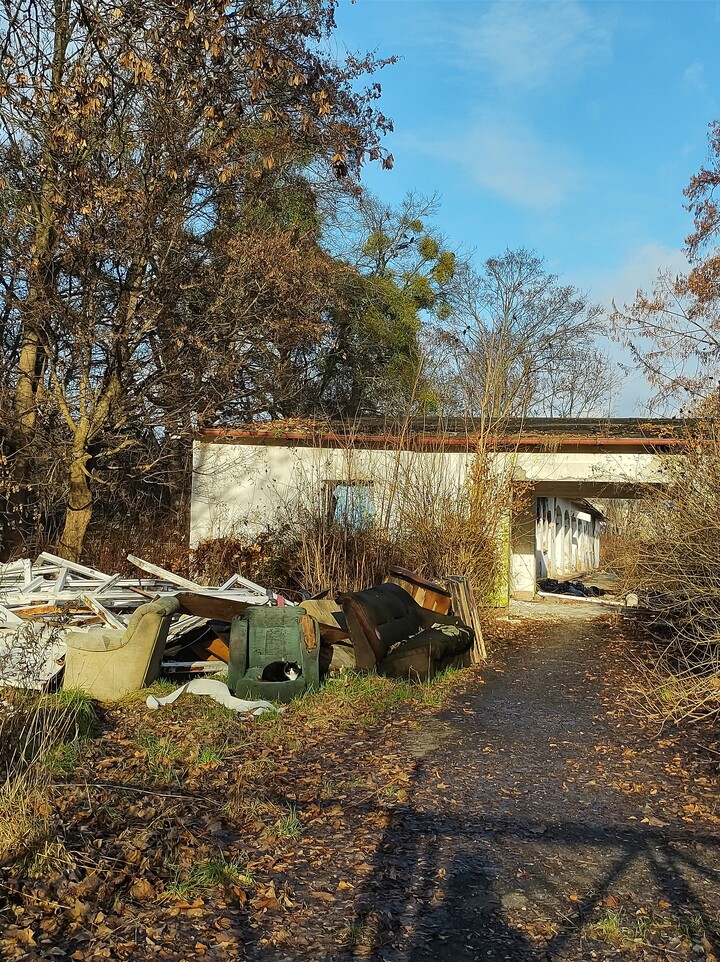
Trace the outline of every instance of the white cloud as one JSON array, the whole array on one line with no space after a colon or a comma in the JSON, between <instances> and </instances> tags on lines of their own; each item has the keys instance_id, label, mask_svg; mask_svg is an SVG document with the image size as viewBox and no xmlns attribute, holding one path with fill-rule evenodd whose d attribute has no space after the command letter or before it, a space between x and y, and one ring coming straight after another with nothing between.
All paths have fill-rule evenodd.
<instances>
[{"instance_id":1,"label":"white cloud","mask_svg":"<svg viewBox=\"0 0 720 962\"><path fill-rule=\"evenodd\" d=\"M579 68L606 62L611 58L611 35L609 29L597 21L588 8L576 0L551 0L547 2L514 2L499 0L479 16L444 19L441 29L442 39L461 53L463 65L488 69L498 84L529 89L560 78ZM468 5L476 12L479 7Z\"/></svg>"},{"instance_id":2,"label":"white cloud","mask_svg":"<svg viewBox=\"0 0 720 962\"><path fill-rule=\"evenodd\" d=\"M589 281L593 298L602 302L609 310L613 299L619 308L634 301L638 289L647 293L651 291L660 270L676 274L687 270L687 260L682 251L656 242L650 242L629 251L625 261L612 271L602 275L596 275Z\"/></svg>"},{"instance_id":3,"label":"white cloud","mask_svg":"<svg viewBox=\"0 0 720 962\"><path fill-rule=\"evenodd\" d=\"M462 165L483 188L519 206L542 211L561 205L580 182L579 168L569 150L543 141L529 127L495 118L487 118L462 135L452 134L423 145L426 151Z\"/></svg>"},{"instance_id":4,"label":"white cloud","mask_svg":"<svg viewBox=\"0 0 720 962\"><path fill-rule=\"evenodd\" d=\"M696 60L685 69L683 76L683 81L685 85L691 89L704 95L708 92L708 85L705 76L705 69L703 64L700 60Z\"/></svg>"}]
</instances>

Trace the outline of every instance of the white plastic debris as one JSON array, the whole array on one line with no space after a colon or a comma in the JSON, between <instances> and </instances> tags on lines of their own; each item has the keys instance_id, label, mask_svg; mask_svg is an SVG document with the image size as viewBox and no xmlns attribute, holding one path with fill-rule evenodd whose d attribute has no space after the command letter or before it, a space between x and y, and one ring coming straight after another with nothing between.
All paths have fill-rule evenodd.
<instances>
[{"instance_id":1,"label":"white plastic debris","mask_svg":"<svg viewBox=\"0 0 720 962\"><path fill-rule=\"evenodd\" d=\"M0 687L4 686L41 691L45 689L62 671L66 649L66 645L62 633L45 624L22 623L13 630L0 630Z\"/></svg>"},{"instance_id":2,"label":"white plastic debris","mask_svg":"<svg viewBox=\"0 0 720 962\"><path fill-rule=\"evenodd\" d=\"M241 713L260 715L267 711L282 711L282 709L265 700L248 701L234 697L225 683L216 680L200 678L194 679L183 685L167 696L159 698L153 695L148 696L145 703L149 709L156 709L174 702L183 694L191 694L209 697L225 707Z\"/></svg>"}]
</instances>

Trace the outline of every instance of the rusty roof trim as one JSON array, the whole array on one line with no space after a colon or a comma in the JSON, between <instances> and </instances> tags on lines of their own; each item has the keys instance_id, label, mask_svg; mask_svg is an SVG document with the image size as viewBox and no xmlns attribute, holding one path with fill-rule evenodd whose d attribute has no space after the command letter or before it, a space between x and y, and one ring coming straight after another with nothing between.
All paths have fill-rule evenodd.
<instances>
[{"instance_id":1,"label":"rusty roof trim","mask_svg":"<svg viewBox=\"0 0 720 962\"><path fill-rule=\"evenodd\" d=\"M625 418L609 419L515 419L504 422L501 432L492 433L480 419L436 418L415 419L404 422L378 418L359 418L352 422L293 419L273 421L260 421L232 426L200 429L195 436L200 442L263 444L276 444L367 447L396 447L416 449L457 449L469 451L484 442L495 450L527 448L548 450L587 447L640 447L645 449L672 448L686 445L692 429L700 423L694 420L662 418L650 419Z\"/></svg>"}]
</instances>

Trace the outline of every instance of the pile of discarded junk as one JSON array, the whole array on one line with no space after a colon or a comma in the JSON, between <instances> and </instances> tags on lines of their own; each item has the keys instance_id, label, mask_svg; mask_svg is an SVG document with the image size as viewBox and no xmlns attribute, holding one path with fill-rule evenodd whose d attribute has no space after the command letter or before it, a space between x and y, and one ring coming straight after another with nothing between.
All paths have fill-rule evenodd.
<instances>
[{"instance_id":1,"label":"pile of discarded junk","mask_svg":"<svg viewBox=\"0 0 720 962\"><path fill-rule=\"evenodd\" d=\"M486 657L478 615L467 580L459 576L448 580L448 590L405 569L390 568L386 582L354 593L296 601L236 574L219 586L201 585L130 554L127 558L138 571L137 577L113 576L43 551L34 563L25 558L0 567L0 684L46 691L59 687L79 689L102 701L112 701L150 685L160 676L184 680L226 675L228 692L235 698L283 702L318 685L329 672L345 669L376 672L387 677L426 680L447 667L466 665Z\"/></svg>"}]
</instances>

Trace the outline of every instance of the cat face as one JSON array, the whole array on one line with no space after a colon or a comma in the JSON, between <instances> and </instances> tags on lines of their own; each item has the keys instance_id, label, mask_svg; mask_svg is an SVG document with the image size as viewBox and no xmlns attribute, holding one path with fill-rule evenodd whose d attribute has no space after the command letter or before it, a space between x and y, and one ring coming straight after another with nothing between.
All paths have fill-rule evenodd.
<instances>
[{"instance_id":1,"label":"cat face","mask_svg":"<svg viewBox=\"0 0 720 962\"><path fill-rule=\"evenodd\" d=\"M262 672L261 679L263 681L277 682L294 681L298 679L302 674L301 664L278 661L266 665Z\"/></svg>"}]
</instances>

